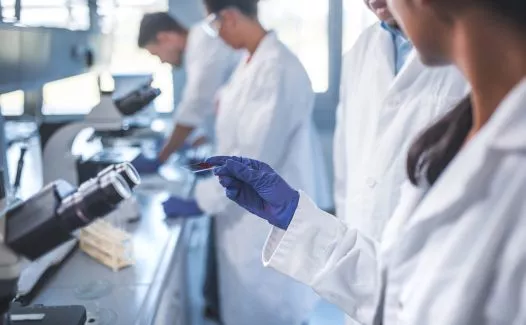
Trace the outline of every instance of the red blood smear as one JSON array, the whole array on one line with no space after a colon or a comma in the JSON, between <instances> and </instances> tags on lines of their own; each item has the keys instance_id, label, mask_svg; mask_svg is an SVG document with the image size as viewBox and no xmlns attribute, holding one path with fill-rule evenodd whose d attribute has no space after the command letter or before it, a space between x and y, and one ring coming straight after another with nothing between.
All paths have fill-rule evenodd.
<instances>
[{"instance_id":1,"label":"red blood smear","mask_svg":"<svg viewBox=\"0 0 526 325\"><path fill-rule=\"evenodd\" d=\"M213 168L214 166L214 165L204 162L200 163L199 163L188 166L190 170L194 171L198 171Z\"/></svg>"}]
</instances>

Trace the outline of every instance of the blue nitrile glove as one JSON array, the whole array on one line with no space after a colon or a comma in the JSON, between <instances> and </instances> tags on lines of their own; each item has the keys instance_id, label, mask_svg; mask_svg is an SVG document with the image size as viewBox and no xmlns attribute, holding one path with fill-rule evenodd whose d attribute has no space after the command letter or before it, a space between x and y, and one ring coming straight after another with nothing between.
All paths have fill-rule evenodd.
<instances>
[{"instance_id":1,"label":"blue nitrile glove","mask_svg":"<svg viewBox=\"0 0 526 325\"><path fill-rule=\"evenodd\" d=\"M187 200L176 197L170 197L169 199L162 203L163 207L166 217L171 218L183 217L198 216L203 214L203 213L197 204L195 200Z\"/></svg>"},{"instance_id":2,"label":"blue nitrile glove","mask_svg":"<svg viewBox=\"0 0 526 325\"><path fill-rule=\"evenodd\" d=\"M219 177L220 184L225 188L227 197L234 201L241 206L250 212L266 220L273 225L284 230L288 228L298 205L299 199L299 193L288 185L273 169L266 164L255 160L237 157L228 157L220 156L207 159L206 162L217 166L214 171L214 174Z\"/></svg>"},{"instance_id":3,"label":"blue nitrile glove","mask_svg":"<svg viewBox=\"0 0 526 325\"><path fill-rule=\"evenodd\" d=\"M142 154L139 155L130 163L134 166L138 173L143 175L152 174L156 173L162 164L157 158L148 158L146 157Z\"/></svg>"}]
</instances>

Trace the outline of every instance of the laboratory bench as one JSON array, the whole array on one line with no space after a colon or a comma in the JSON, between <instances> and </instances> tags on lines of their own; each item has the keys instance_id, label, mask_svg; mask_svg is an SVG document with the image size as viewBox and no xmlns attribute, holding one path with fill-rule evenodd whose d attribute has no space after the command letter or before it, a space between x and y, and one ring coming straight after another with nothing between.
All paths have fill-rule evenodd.
<instances>
[{"instance_id":1,"label":"laboratory bench","mask_svg":"<svg viewBox=\"0 0 526 325\"><path fill-rule=\"evenodd\" d=\"M187 325L193 323L188 300L188 283L194 281L196 270L189 270L187 259L191 250L195 256L195 243L200 227L203 234L201 220L166 220L161 202L166 199L169 193L156 191L146 181L143 187L138 189L136 195L141 211L141 218L134 223L120 222L119 225L132 235L132 248L135 264L116 272L99 263L77 248L59 265L44 277L26 302L32 305L59 306L82 305L87 309L89 325ZM19 189L17 196L25 200L41 188L41 159L39 152L40 148L34 127L21 128L19 122L7 138L10 143L7 159L11 176L14 180L19 161L21 145L28 148ZM175 179L168 188L170 193L184 197L189 195L195 180L192 175L178 168L170 169L178 175L169 175L168 179Z\"/></svg>"},{"instance_id":2,"label":"laboratory bench","mask_svg":"<svg viewBox=\"0 0 526 325\"><path fill-rule=\"evenodd\" d=\"M82 305L86 307L88 314L88 324L103 325L169 325L189 325L186 302L186 248L192 227L181 220L170 222L166 220L161 205L162 195L145 196L139 195L138 199L142 207L142 218L135 223L128 224L124 227L132 236L135 265L116 272L100 264L78 249L48 278L38 291L31 304L42 304L47 306Z\"/></svg>"}]
</instances>

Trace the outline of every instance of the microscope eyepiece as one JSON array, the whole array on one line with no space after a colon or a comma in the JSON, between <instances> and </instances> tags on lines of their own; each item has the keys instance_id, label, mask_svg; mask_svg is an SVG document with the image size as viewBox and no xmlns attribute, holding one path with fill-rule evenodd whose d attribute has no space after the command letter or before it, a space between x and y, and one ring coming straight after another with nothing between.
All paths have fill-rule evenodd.
<instances>
[{"instance_id":1,"label":"microscope eyepiece","mask_svg":"<svg viewBox=\"0 0 526 325\"><path fill-rule=\"evenodd\" d=\"M97 178L101 177L109 173L114 172L118 173L126 182L129 187L133 190L137 186L140 184L141 180L139 174L133 166L129 163L125 162L120 164L112 165L106 168L97 174Z\"/></svg>"},{"instance_id":2,"label":"microscope eyepiece","mask_svg":"<svg viewBox=\"0 0 526 325\"><path fill-rule=\"evenodd\" d=\"M132 193L131 189L127 182L121 174L116 173L112 174L99 178L102 192L105 194L107 201L115 205L128 198L131 197Z\"/></svg>"},{"instance_id":3,"label":"microscope eyepiece","mask_svg":"<svg viewBox=\"0 0 526 325\"><path fill-rule=\"evenodd\" d=\"M104 216L113 211L118 204L132 195L131 190L124 178L114 170L84 183L74 194L70 195L63 199L57 213L64 223L67 224L71 231L84 226L96 219Z\"/></svg>"},{"instance_id":4,"label":"microscope eyepiece","mask_svg":"<svg viewBox=\"0 0 526 325\"><path fill-rule=\"evenodd\" d=\"M154 88L149 85L145 85L140 88L120 98L114 100L115 105L123 115L128 116L132 115L140 111L152 102L156 98L161 94L161 90L157 88Z\"/></svg>"}]
</instances>

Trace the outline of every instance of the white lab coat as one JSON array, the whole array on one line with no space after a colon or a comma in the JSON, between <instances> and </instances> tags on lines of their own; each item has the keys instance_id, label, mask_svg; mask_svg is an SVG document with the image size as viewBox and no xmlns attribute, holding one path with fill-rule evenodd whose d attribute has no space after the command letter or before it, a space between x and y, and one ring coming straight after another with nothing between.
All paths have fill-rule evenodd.
<instances>
[{"instance_id":1,"label":"white lab coat","mask_svg":"<svg viewBox=\"0 0 526 325\"><path fill-rule=\"evenodd\" d=\"M265 263L313 287L323 296L338 305L361 324L380 324L383 317L383 325L513 325L526 324L526 237L524 233L526 226L526 170L526 78L507 97L485 127L462 150L431 189L418 189L408 185L404 188L401 202L385 231L381 243L316 208L305 194L301 194L299 206L288 231L273 229L263 253Z\"/></svg>"},{"instance_id":2,"label":"white lab coat","mask_svg":"<svg viewBox=\"0 0 526 325\"><path fill-rule=\"evenodd\" d=\"M401 71L395 77L395 50L391 34L376 23L365 31L345 58L342 74L340 103L337 112L337 122L334 141L335 199L337 216L375 239L379 240L386 223L392 215L400 197L400 188L405 178L405 164L408 150L412 140L423 129L450 109L470 91L465 80L458 70L452 67L433 69L426 68L420 61L415 52L411 53Z\"/></svg>"},{"instance_id":3,"label":"white lab coat","mask_svg":"<svg viewBox=\"0 0 526 325\"><path fill-rule=\"evenodd\" d=\"M183 125L197 128L202 127L208 136L213 135L213 128L215 117L215 106L216 94L221 87L226 83L240 60L241 56L240 52L234 50L224 43L220 38L216 38L208 35L202 25L205 23L198 23L190 29L188 36L184 62L186 71L186 83L183 90L181 101L176 108L174 117L177 122Z\"/></svg>"},{"instance_id":4,"label":"white lab coat","mask_svg":"<svg viewBox=\"0 0 526 325\"><path fill-rule=\"evenodd\" d=\"M286 180L315 196L328 198L327 178L323 175L321 148L316 141L312 117L314 95L308 75L296 56L280 42L274 33L269 33L262 41L252 58L243 61L233 75L230 81L221 91L216 128L217 134L217 154L249 157L265 161L283 175ZM250 214L225 197L224 190L215 178L199 181L196 187L196 199L202 210L216 217L216 234L218 250L218 267L222 318L225 325L297 325L306 320L318 297L311 289L273 270L264 268L260 261L261 250L271 227L268 223Z\"/></svg>"}]
</instances>

